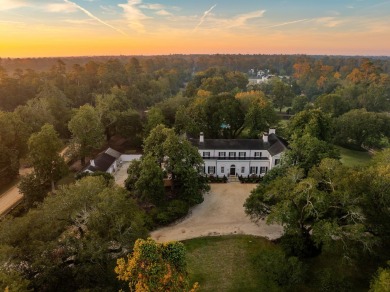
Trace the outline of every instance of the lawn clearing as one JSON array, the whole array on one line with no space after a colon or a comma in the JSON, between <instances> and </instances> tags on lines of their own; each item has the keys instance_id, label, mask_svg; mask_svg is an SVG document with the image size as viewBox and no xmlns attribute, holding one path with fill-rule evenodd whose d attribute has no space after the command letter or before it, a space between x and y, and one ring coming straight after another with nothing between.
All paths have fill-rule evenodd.
<instances>
[{"instance_id":1,"label":"lawn clearing","mask_svg":"<svg viewBox=\"0 0 390 292\"><path fill-rule=\"evenodd\" d=\"M265 287L265 279L261 277L258 270L254 267L252 259L262 250L279 248L274 244L264 238L244 235L237 236L211 237L200 238L189 240L183 242L187 249L187 258L190 277L192 282L198 282L201 288L200 291L268 291Z\"/></svg>"},{"instance_id":2,"label":"lawn clearing","mask_svg":"<svg viewBox=\"0 0 390 292\"><path fill-rule=\"evenodd\" d=\"M287 287L281 287L272 282L260 271L259 262L254 260L260 253L282 249L279 245L264 238L247 235L231 235L218 237L206 237L187 240L183 242L187 250L188 269L191 283L198 282L200 286L200 291L286 291ZM367 291L369 287L369 282L377 267L377 259L369 255L362 256L355 267L343 259L341 246L323 252L320 256L304 260L306 268L306 278L305 283L290 287L290 291L342 291L337 289L345 286L346 291Z\"/></svg>"},{"instance_id":3,"label":"lawn clearing","mask_svg":"<svg viewBox=\"0 0 390 292\"><path fill-rule=\"evenodd\" d=\"M365 151L358 151L352 150L338 146L335 147L340 150L341 158L341 162L345 165L351 167L359 166L363 166L367 164L371 161L371 156L369 152Z\"/></svg>"}]
</instances>

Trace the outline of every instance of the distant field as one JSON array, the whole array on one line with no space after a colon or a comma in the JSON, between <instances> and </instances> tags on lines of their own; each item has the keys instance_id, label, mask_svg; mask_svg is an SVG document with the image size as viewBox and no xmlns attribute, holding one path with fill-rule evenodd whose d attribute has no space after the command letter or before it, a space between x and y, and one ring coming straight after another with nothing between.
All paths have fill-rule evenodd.
<instances>
[{"instance_id":1,"label":"distant field","mask_svg":"<svg viewBox=\"0 0 390 292\"><path fill-rule=\"evenodd\" d=\"M352 167L365 165L369 163L371 159L371 156L369 152L365 151L358 151L352 150L338 146L336 146L340 151L341 157L341 161L344 165Z\"/></svg>"},{"instance_id":2,"label":"distant field","mask_svg":"<svg viewBox=\"0 0 390 292\"><path fill-rule=\"evenodd\" d=\"M282 287L270 284L264 275L261 274L253 259L259 254L267 250L271 250L280 249L280 246L263 238L243 235L238 235L234 236L212 237L200 238L183 241L187 249L187 253L188 267L191 283L198 282L200 285L200 291L284 291ZM320 256L305 261L307 270L307 275L306 284L296 287L290 291L321 291L318 287L323 275L327 275L330 273L339 281L343 282L348 281L349 291L368 291L369 280L376 269L375 263L372 263L369 257L360 260L365 264L358 265L362 268L354 268L346 264L342 264L342 257L338 252L325 252Z\"/></svg>"}]
</instances>

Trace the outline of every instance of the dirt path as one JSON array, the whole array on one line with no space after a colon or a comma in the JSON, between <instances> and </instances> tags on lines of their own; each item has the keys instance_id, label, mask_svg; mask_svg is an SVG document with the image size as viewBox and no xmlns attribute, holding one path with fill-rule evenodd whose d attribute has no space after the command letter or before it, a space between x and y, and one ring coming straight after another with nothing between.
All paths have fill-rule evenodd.
<instances>
[{"instance_id":1,"label":"dirt path","mask_svg":"<svg viewBox=\"0 0 390 292\"><path fill-rule=\"evenodd\" d=\"M205 236L210 236L236 234L247 234L265 237L269 239L275 239L281 236L282 232L282 227L278 225L267 225L263 220L258 224L252 223L245 213L243 205L250 192L256 186L253 184L228 183L226 184L212 184L210 192L206 194L204 202L193 208L191 214L181 222L170 226L159 229L151 233L151 237L160 242L165 242L173 240L182 240Z\"/></svg>"},{"instance_id":2,"label":"dirt path","mask_svg":"<svg viewBox=\"0 0 390 292\"><path fill-rule=\"evenodd\" d=\"M5 192L2 194L0 194L0 216L4 214L21 201L23 197L19 192L18 184L16 184L10 188ZM31 172L33 168L22 168L19 170L20 176L25 175Z\"/></svg>"}]
</instances>

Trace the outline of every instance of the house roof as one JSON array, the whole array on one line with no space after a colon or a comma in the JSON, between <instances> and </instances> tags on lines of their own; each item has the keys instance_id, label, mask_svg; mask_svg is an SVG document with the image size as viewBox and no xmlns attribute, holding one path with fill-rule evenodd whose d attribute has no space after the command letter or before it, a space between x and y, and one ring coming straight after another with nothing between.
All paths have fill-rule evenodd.
<instances>
[{"instance_id":1,"label":"house roof","mask_svg":"<svg viewBox=\"0 0 390 292\"><path fill-rule=\"evenodd\" d=\"M189 138L190 142L199 149L204 150L211 150L215 149L226 150L268 150L272 156L273 156L282 152L287 148L287 142L281 139L274 134L270 134L268 137L268 142L264 142L263 139L204 139L204 143L200 143L199 139Z\"/></svg>"},{"instance_id":2,"label":"house roof","mask_svg":"<svg viewBox=\"0 0 390 292\"><path fill-rule=\"evenodd\" d=\"M95 167L97 171L101 171L106 172L115 161L117 158L110 155L106 153L102 153L98 155L94 160Z\"/></svg>"}]
</instances>

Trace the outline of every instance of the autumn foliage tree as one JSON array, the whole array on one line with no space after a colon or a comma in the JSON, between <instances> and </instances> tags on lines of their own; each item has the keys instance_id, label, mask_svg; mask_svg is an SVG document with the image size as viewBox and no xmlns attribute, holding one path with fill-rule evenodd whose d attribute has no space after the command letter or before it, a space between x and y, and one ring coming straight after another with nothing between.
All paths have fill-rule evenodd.
<instances>
[{"instance_id":1,"label":"autumn foliage tree","mask_svg":"<svg viewBox=\"0 0 390 292\"><path fill-rule=\"evenodd\" d=\"M115 271L119 279L128 283L130 291L142 292L147 291L196 291L199 285L196 283L190 288L186 267L185 252L185 248L183 244L179 242L157 243L149 237L147 240L139 239L135 242L133 253L128 256L127 261L122 258L117 260L117 264Z\"/></svg>"}]
</instances>

